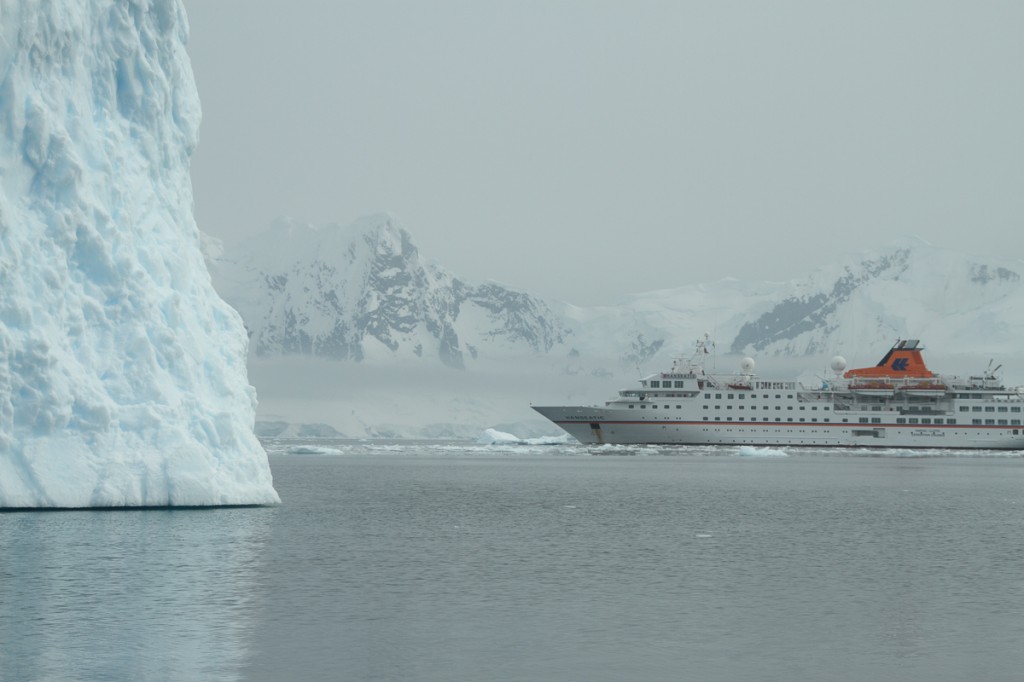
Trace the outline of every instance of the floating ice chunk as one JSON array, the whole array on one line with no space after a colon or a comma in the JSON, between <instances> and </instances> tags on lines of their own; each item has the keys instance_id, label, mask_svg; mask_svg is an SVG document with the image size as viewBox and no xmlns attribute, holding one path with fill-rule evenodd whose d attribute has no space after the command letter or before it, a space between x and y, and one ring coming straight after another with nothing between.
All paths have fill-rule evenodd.
<instances>
[{"instance_id":1,"label":"floating ice chunk","mask_svg":"<svg viewBox=\"0 0 1024 682\"><path fill-rule=\"evenodd\" d=\"M789 455L782 450L770 448L759 448L751 446L741 446L738 451L738 456L751 457L786 457Z\"/></svg>"},{"instance_id":2,"label":"floating ice chunk","mask_svg":"<svg viewBox=\"0 0 1024 682\"><path fill-rule=\"evenodd\" d=\"M490 444L517 444L521 442L519 438L511 434L488 428L484 432L477 440L477 444L485 445Z\"/></svg>"},{"instance_id":3,"label":"floating ice chunk","mask_svg":"<svg viewBox=\"0 0 1024 682\"><path fill-rule=\"evenodd\" d=\"M306 445L294 445L287 448L286 453L294 455L339 455L344 453L341 449L322 446Z\"/></svg>"},{"instance_id":4,"label":"floating ice chunk","mask_svg":"<svg viewBox=\"0 0 1024 682\"><path fill-rule=\"evenodd\" d=\"M576 441L567 434L558 436L524 439L522 439L512 434L489 428L476 440L477 444L486 445L565 445Z\"/></svg>"}]
</instances>

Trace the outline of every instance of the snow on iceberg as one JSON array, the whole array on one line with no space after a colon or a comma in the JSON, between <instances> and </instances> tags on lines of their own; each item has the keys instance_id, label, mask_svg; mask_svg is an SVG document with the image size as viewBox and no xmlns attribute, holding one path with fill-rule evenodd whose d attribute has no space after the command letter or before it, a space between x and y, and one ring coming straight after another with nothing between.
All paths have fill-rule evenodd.
<instances>
[{"instance_id":1,"label":"snow on iceberg","mask_svg":"<svg viewBox=\"0 0 1024 682\"><path fill-rule=\"evenodd\" d=\"M215 294L203 262L192 207L189 161L197 140L200 106L187 53L188 23L180 0L125 2L107 0L56 1L6 0L0 3L0 507L81 507L266 504L278 502L266 455L254 434L255 394L245 375L246 337L240 317Z\"/></svg>"}]
</instances>

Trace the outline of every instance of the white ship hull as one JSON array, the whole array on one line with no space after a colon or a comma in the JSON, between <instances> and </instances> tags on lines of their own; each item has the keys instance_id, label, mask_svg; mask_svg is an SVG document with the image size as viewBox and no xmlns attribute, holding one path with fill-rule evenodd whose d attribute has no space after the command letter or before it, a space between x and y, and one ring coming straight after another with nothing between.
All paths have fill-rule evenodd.
<instances>
[{"instance_id":1,"label":"white ship hull","mask_svg":"<svg viewBox=\"0 0 1024 682\"><path fill-rule=\"evenodd\" d=\"M1004 388L991 372L965 379L936 374L925 367L918 340L898 341L877 366L850 370L840 376L846 361L835 357L832 367L837 375L817 388L807 388L794 381L764 381L752 374L753 360L743 359L742 374L719 376L705 373L699 361L708 350L699 340L695 359L685 366L645 377L638 389L624 390L603 406L541 406L534 409L585 444L661 444L974 449L1024 449L1024 390Z\"/></svg>"},{"instance_id":2,"label":"white ship hull","mask_svg":"<svg viewBox=\"0 0 1024 682\"><path fill-rule=\"evenodd\" d=\"M638 421L635 413L626 410L579 406L555 407L534 406L535 410L585 444L735 445L882 448L926 448L1008 450L1024 449L1024 437L1022 427L955 425L933 425L834 423L712 422L679 420L671 417Z\"/></svg>"}]
</instances>

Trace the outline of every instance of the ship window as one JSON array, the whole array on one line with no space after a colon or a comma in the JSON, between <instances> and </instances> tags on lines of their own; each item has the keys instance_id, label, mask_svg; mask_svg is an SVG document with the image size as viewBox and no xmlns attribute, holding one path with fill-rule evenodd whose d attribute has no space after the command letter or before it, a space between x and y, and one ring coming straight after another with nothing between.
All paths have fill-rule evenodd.
<instances>
[{"instance_id":1,"label":"ship window","mask_svg":"<svg viewBox=\"0 0 1024 682\"><path fill-rule=\"evenodd\" d=\"M1021 424L1021 420L1019 419L1012 419L1011 422L1012 425L1019 425Z\"/></svg>"},{"instance_id":2,"label":"ship window","mask_svg":"<svg viewBox=\"0 0 1024 682\"><path fill-rule=\"evenodd\" d=\"M916 418L910 418L909 421L910 424L918 424L919 422L920 421Z\"/></svg>"},{"instance_id":3,"label":"ship window","mask_svg":"<svg viewBox=\"0 0 1024 682\"><path fill-rule=\"evenodd\" d=\"M947 419L946 422L948 424L954 425L957 423L956 419Z\"/></svg>"},{"instance_id":4,"label":"ship window","mask_svg":"<svg viewBox=\"0 0 1024 682\"><path fill-rule=\"evenodd\" d=\"M766 405L762 407L764 408L763 409L767 411L768 410L770 410L770 406Z\"/></svg>"},{"instance_id":5,"label":"ship window","mask_svg":"<svg viewBox=\"0 0 1024 682\"><path fill-rule=\"evenodd\" d=\"M906 418L897 418L896 421L897 424L906 424L907 422Z\"/></svg>"},{"instance_id":6,"label":"ship window","mask_svg":"<svg viewBox=\"0 0 1024 682\"><path fill-rule=\"evenodd\" d=\"M924 418L920 420L922 424L931 424L931 419L929 418Z\"/></svg>"},{"instance_id":7,"label":"ship window","mask_svg":"<svg viewBox=\"0 0 1024 682\"><path fill-rule=\"evenodd\" d=\"M732 405L727 405L727 408L725 408L729 410L733 409L733 406Z\"/></svg>"},{"instance_id":8,"label":"ship window","mask_svg":"<svg viewBox=\"0 0 1024 682\"><path fill-rule=\"evenodd\" d=\"M636 407L632 404L630 404L628 405L629 409L633 409Z\"/></svg>"},{"instance_id":9,"label":"ship window","mask_svg":"<svg viewBox=\"0 0 1024 682\"><path fill-rule=\"evenodd\" d=\"M703 409L705 409L705 410L709 409L709 405L705 404L704 406L703 404Z\"/></svg>"},{"instance_id":10,"label":"ship window","mask_svg":"<svg viewBox=\"0 0 1024 682\"><path fill-rule=\"evenodd\" d=\"M787 398L792 399L793 397L793 395L788 393Z\"/></svg>"},{"instance_id":11,"label":"ship window","mask_svg":"<svg viewBox=\"0 0 1024 682\"><path fill-rule=\"evenodd\" d=\"M654 404L652 404L651 408L654 409L658 409L658 405Z\"/></svg>"},{"instance_id":12,"label":"ship window","mask_svg":"<svg viewBox=\"0 0 1024 682\"><path fill-rule=\"evenodd\" d=\"M681 381L675 381L674 384L674 388L684 388L685 382Z\"/></svg>"},{"instance_id":13,"label":"ship window","mask_svg":"<svg viewBox=\"0 0 1024 682\"><path fill-rule=\"evenodd\" d=\"M999 406L997 410L999 412L1007 412L1008 410L1008 408L1003 406Z\"/></svg>"},{"instance_id":14,"label":"ship window","mask_svg":"<svg viewBox=\"0 0 1024 682\"><path fill-rule=\"evenodd\" d=\"M781 397L781 395L780 394L776 394L775 397L776 399L780 399Z\"/></svg>"},{"instance_id":15,"label":"ship window","mask_svg":"<svg viewBox=\"0 0 1024 682\"><path fill-rule=\"evenodd\" d=\"M777 422L781 422L781 418L775 418L776 423Z\"/></svg>"},{"instance_id":16,"label":"ship window","mask_svg":"<svg viewBox=\"0 0 1024 682\"><path fill-rule=\"evenodd\" d=\"M871 423L880 423L880 418L871 418Z\"/></svg>"},{"instance_id":17,"label":"ship window","mask_svg":"<svg viewBox=\"0 0 1024 682\"><path fill-rule=\"evenodd\" d=\"M1000 425L1007 425L1007 423L1008 423L1006 419L1000 419L996 422Z\"/></svg>"},{"instance_id":18,"label":"ship window","mask_svg":"<svg viewBox=\"0 0 1024 682\"><path fill-rule=\"evenodd\" d=\"M1009 411L1017 413L1021 412L1021 408L1019 407L1011 407Z\"/></svg>"},{"instance_id":19,"label":"ship window","mask_svg":"<svg viewBox=\"0 0 1024 682\"><path fill-rule=\"evenodd\" d=\"M787 422L792 422L793 420L793 418L787 418Z\"/></svg>"},{"instance_id":20,"label":"ship window","mask_svg":"<svg viewBox=\"0 0 1024 682\"><path fill-rule=\"evenodd\" d=\"M983 422L979 419L972 419L972 424L977 425L979 425Z\"/></svg>"},{"instance_id":21,"label":"ship window","mask_svg":"<svg viewBox=\"0 0 1024 682\"><path fill-rule=\"evenodd\" d=\"M744 405L741 405L737 408L741 410L745 409L745 406Z\"/></svg>"},{"instance_id":22,"label":"ship window","mask_svg":"<svg viewBox=\"0 0 1024 682\"><path fill-rule=\"evenodd\" d=\"M804 406L800 406L800 411L804 411L806 408Z\"/></svg>"},{"instance_id":23,"label":"ship window","mask_svg":"<svg viewBox=\"0 0 1024 682\"><path fill-rule=\"evenodd\" d=\"M716 409L721 409L721 406L719 405L715 405L715 409L718 410Z\"/></svg>"},{"instance_id":24,"label":"ship window","mask_svg":"<svg viewBox=\"0 0 1024 682\"><path fill-rule=\"evenodd\" d=\"M817 411L818 408L815 406L811 407L812 411Z\"/></svg>"},{"instance_id":25,"label":"ship window","mask_svg":"<svg viewBox=\"0 0 1024 682\"><path fill-rule=\"evenodd\" d=\"M994 412L995 410L995 408L991 406L988 406L984 408L985 413L986 412Z\"/></svg>"},{"instance_id":26,"label":"ship window","mask_svg":"<svg viewBox=\"0 0 1024 682\"><path fill-rule=\"evenodd\" d=\"M650 381L650 387L655 388L659 388L660 386L660 381L655 380L651 380L653 381Z\"/></svg>"},{"instance_id":27,"label":"ship window","mask_svg":"<svg viewBox=\"0 0 1024 682\"><path fill-rule=\"evenodd\" d=\"M800 422L804 422L806 421L805 418L800 418L799 420Z\"/></svg>"},{"instance_id":28,"label":"ship window","mask_svg":"<svg viewBox=\"0 0 1024 682\"><path fill-rule=\"evenodd\" d=\"M708 421L710 419L706 416L704 417L703 418L704 421Z\"/></svg>"},{"instance_id":29,"label":"ship window","mask_svg":"<svg viewBox=\"0 0 1024 682\"><path fill-rule=\"evenodd\" d=\"M847 418L843 418L842 421L844 423L848 423L848 419Z\"/></svg>"},{"instance_id":30,"label":"ship window","mask_svg":"<svg viewBox=\"0 0 1024 682\"><path fill-rule=\"evenodd\" d=\"M793 407L791 406L787 406L787 410L792 411L793 409Z\"/></svg>"},{"instance_id":31,"label":"ship window","mask_svg":"<svg viewBox=\"0 0 1024 682\"><path fill-rule=\"evenodd\" d=\"M717 393L715 395L715 399L721 399L722 395L723 394Z\"/></svg>"},{"instance_id":32,"label":"ship window","mask_svg":"<svg viewBox=\"0 0 1024 682\"><path fill-rule=\"evenodd\" d=\"M985 419L985 424L988 425L994 425L995 421L994 419Z\"/></svg>"},{"instance_id":33,"label":"ship window","mask_svg":"<svg viewBox=\"0 0 1024 682\"><path fill-rule=\"evenodd\" d=\"M812 418L811 420L812 422L816 422L818 421L817 418Z\"/></svg>"},{"instance_id":34,"label":"ship window","mask_svg":"<svg viewBox=\"0 0 1024 682\"><path fill-rule=\"evenodd\" d=\"M1014 429L1013 431L1013 435L1018 435L1018 429Z\"/></svg>"},{"instance_id":35,"label":"ship window","mask_svg":"<svg viewBox=\"0 0 1024 682\"><path fill-rule=\"evenodd\" d=\"M823 411L828 411L831 409L827 406L822 407Z\"/></svg>"},{"instance_id":36,"label":"ship window","mask_svg":"<svg viewBox=\"0 0 1024 682\"><path fill-rule=\"evenodd\" d=\"M781 406L775 406L775 408L778 412L779 411L781 410Z\"/></svg>"},{"instance_id":37,"label":"ship window","mask_svg":"<svg viewBox=\"0 0 1024 682\"><path fill-rule=\"evenodd\" d=\"M868 418L859 418L859 422L862 423L868 423Z\"/></svg>"},{"instance_id":38,"label":"ship window","mask_svg":"<svg viewBox=\"0 0 1024 682\"><path fill-rule=\"evenodd\" d=\"M705 399L710 399L711 395L710 393L705 393L704 396Z\"/></svg>"},{"instance_id":39,"label":"ship window","mask_svg":"<svg viewBox=\"0 0 1024 682\"><path fill-rule=\"evenodd\" d=\"M770 398L769 397L769 395L767 394L763 394L763 398L766 399Z\"/></svg>"},{"instance_id":40,"label":"ship window","mask_svg":"<svg viewBox=\"0 0 1024 682\"><path fill-rule=\"evenodd\" d=\"M734 398L734 394L728 394L727 397L728 399L732 399Z\"/></svg>"},{"instance_id":41,"label":"ship window","mask_svg":"<svg viewBox=\"0 0 1024 682\"><path fill-rule=\"evenodd\" d=\"M959 409L960 412L967 412L969 411L969 407L965 406L961 406Z\"/></svg>"},{"instance_id":42,"label":"ship window","mask_svg":"<svg viewBox=\"0 0 1024 682\"><path fill-rule=\"evenodd\" d=\"M721 419L720 417L716 416L715 419L715 421L720 421Z\"/></svg>"},{"instance_id":43,"label":"ship window","mask_svg":"<svg viewBox=\"0 0 1024 682\"><path fill-rule=\"evenodd\" d=\"M738 421L744 421L744 418L739 416Z\"/></svg>"},{"instance_id":44,"label":"ship window","mask_svg":"<svg viewBox=\"0 0 1024 682\"><path fill-rule=\"evenodd\" d=\"M680 409L683 407L680 405L676 405L676 409Z\"/></svg>"},{"instance_id":45,"label":"ship window","mask_svg":"<svg viewBox=\"0 0 1024 682\"><path fill-rule=\"evenodd\" d=\"M646 404L641 404L641 409L646 409Z\"/></svg>"},{"instance_id":46,"label":"ship window","mask_svg":"<svg viewBox=\"0 0 1024 682\"><path fill-rule=\"evenodd\" d=\"M739 399L743 399L745 398L745 394L739 394L738 397Z\"/></svg>"},{"instance_id":47,"label":"ship window","mask_svg":"<svg viewBox=\"0 0 1024 682\"><path fill-rule=\"evenodd\" d=\"M971 408L973 412L981 412L982 410L983 409L979 406L975 406Z\"/></svg>"}]
</instances>

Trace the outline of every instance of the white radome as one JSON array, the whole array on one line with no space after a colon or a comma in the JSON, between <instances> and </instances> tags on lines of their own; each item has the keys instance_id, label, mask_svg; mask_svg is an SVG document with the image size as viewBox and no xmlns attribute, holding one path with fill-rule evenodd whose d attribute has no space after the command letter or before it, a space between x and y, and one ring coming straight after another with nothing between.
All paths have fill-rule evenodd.
<instances>
[{"instance_id":1,"label":"white radome","mask_svg":"<svg viewBox=\"0 0 1024 682\"><path fill-rule=\"evenodd\" d=\"M830 363L831 369L836 372L842 372L847 366L847 362L845 358L839 355L833 357Z\"/></svg>"},{"instance_id":2,"label":"white radome","mask_svg":"<svg viewBox=\"0 0 1024 682\"><path fill-rule=\"evenodd\" d=\"M756 364L753 358L748 357L744 357L741 362L741 371L745 374L750 374L753 370Z\"/></svg>"}]
</instances>

